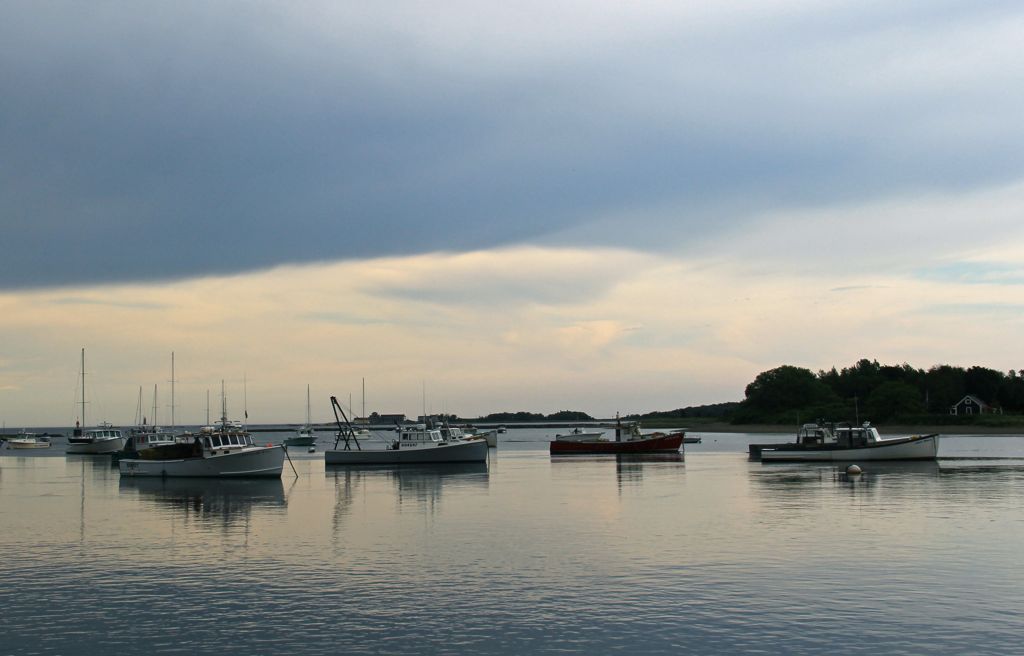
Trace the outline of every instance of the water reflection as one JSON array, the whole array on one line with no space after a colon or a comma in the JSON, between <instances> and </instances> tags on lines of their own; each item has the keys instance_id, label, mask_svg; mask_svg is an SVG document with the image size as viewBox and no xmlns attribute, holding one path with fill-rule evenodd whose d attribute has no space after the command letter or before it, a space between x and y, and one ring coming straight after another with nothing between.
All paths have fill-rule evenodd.
<instances>
[{"instance_id":1,"label":"water reflection","mask_svg":"<svg viewBox=\"0 0 1024 656\"><path fill-rule=\"evenodd\" d=\"M622 454L616 455L616 472L619 488L639 486L643 481L645 473L649 475L662 472L669 466L674 471L685 471L682 467L685 461L682 453L663 453L661 454Z\"/></svg>"},{"instance_id":2,"label":"water reflection","mask_svg":"<svg viewBox=\"0 0 1024 656\"><path fill-rule=\"evenodd\" d=\"M388 466L357 467L349 466L336 467L328 466L325 471L328 478L334 478L336 501L333 521L335 529L339 528L343 518L348 514L353 501L358 494L365 494L366 488L389 483L393 486L399 508L409 506L434 512L439 508L444 487L450 487L486 489L489 481L488 463L442 463L429 465L392 467Z\"/></svg>"},{"instance_id":3,"label":"water reflection","mask_svg":"<svg viewBox=\"0 0 1024 656\"><path fill-rule=\"evenodd\" d=\"M937 476L941 470L937 461L878 461L861 464L862 473L858 475L846 475L847 464L838 465L831 463L752 463L748 470L750 479L755 486L771 489L784 489L813 484L819 484L825 481L858 482L868 482L880 476Z\"/></svg>"},{"instance_id":4,"label":"water reflection","mask_svg":"<svg viewBox=\"0 0 1024 656\"><path fill-rule=\"evenodd\" d=\"M248 522L255 508L283 508L287 505L282 479L262 479L236 480L173 478L122 477L119 482L119 489L122 494L136 492L145 505L182 513L186 518L205 523L221 524L226 527L243 521Z\"/></svg>"}]
</instances>

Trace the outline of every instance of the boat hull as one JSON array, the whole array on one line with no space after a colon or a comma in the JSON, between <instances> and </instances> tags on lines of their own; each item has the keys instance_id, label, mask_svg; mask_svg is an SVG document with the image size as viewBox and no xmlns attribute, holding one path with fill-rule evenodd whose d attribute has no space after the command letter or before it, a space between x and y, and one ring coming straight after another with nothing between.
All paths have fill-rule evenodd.
<instances>
[{"instance_id":1,"label":"boat hull","mask_svg":"<svg viewBox=\"0 0 1024 656\"><path fill-rule=\"evenodd\" d=\"M157 460L141 459L121 459L118 464L122 476L162 477L229 478L245 478L280 477L285 457L284 449L279 446L267 446L220 454L183 458Z\"/></svg>"},{"instance_id":2,"label":"boat hull","mask_svg":"<svg viewBox=\"0 0 1024 656\"><path fill-rule=\"evenodd\" d=\"M120 450L125 446L125 438L121 437L83 442L70 442L66 450L67 454L89 454L93 455L102 454L111 454Z\"/></svg>"},{"instance_id":3,"label":"boat hull","mask_svg":"<svg viewBox=\"0 0 1024 656\"><path fill-rule=\"evenodd\" d=\"M489 448L497 448L498 444L497 429L475 434L471 437L473 437L485 440Z\"/></svg>"},{"instance_id":4,"label":"boat hull","mask_svg":"<svg viewBox=\"0 0 1024 656\"><path fill-rule=\"evenodd\" d=\"M481 462L486 462L489 447L485 439L475 439L463 442L429 445L397 449L325 450L325 465L394 465Z\"/></svg>"},{"instance_id":5,"label":"boat hull","mask_svg":"<svg viewBox=\"0 0 1024 656\"><path fill-rule=\"evenodd\" d=\"M671 434L617 442L613 441L597 441L557 440L550 442L550 455L560 455L628 454L651 453L668 453L677 452L682 444L685 436L683 432Z\"/></svg>"},{"instance_id":6,"label":"boat hull","mask_svg":"<svg viewBox=\"0 0 1024 656\"><path fill-rule=\"evenodd\" d=\"M878 443L860 447L812 448L804 448L794 445L765 445L759 450L761 462L840 462L886 460L936 460L938 448L939 435L927 435L888 440Z\"/></svg>"},{"instance_id":7,"label":"boat hull","mask_svg":"<svg viewBox=\"0 0 1024 656\"><path fill-rule=\"evenodd\" d=\"M316 443L316 438L312 436L294 436L283 439L283 444L287 446L314 446Z\"/></svg>"}]
</instances>

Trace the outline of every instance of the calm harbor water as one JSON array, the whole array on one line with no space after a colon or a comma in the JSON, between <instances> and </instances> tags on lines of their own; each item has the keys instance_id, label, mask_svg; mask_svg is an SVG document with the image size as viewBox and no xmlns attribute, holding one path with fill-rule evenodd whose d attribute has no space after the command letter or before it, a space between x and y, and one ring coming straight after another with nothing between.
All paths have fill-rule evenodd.
<instances>
[{"instance_id":1,"label":"calm harbor water","mask_svg":"<svg viewBox=\"0 0 1024 656\"><path fill-rule=\"evenodd\" d=\"M934 463L870 464L861 478L850 481L829 465L763 465L745 460L748 441L776 441L763 435L707 434L680 459L555 458L547 455L546 430L510 430L486 466L351 470L324 467L322 454L294 453L297 479L287 466L281 481L122 480L107 458L63 455L63 443L39 452L0 451L0 654L288 653L293 654L741 653L1020 654L1024 638L1024 436L945 437L939 455L955 458Z\"/></svg>"}]
</instances>

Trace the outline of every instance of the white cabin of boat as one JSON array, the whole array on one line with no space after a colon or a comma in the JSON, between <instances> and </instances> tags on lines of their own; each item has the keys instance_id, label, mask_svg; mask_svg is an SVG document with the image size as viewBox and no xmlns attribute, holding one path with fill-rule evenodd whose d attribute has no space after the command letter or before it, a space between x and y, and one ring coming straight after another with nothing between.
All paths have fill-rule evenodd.
<instances>
[{"instance_id":1,"label":"white cabin of boat","mask_svg":"<svg viewBox=\"0 0 1024 656\"><path fill-rule=\"evenodd\" d=\"M400 447L413 447L430 445L432 443L440 444L446 441L440 429L431 429L417 426L416 428L404 429L400 432L400 438L399 443Z\"/></svg>"},{"instance_id":2,"label":"white cabin of boat","mask_svg":"<svg viewBox=\"0 0 1024 656\"><path fill-rule=\"evenodd\" d=\"M860 426L853 426L843 425L832 428L819 423L812 423L804 424L798 432L796 444L809 447L831 445L841 445L849 447L860 447L883 442L876 428L870 425L870 422L865 422Z\"/></svg>"},{"instance_id":3,"label":"white cabin of boat","mask_svg":"<svg viewBox=\"0 0 1024 656\"><path fill-rule=\"evenodd\" d=\"M86 444L122 438L122 431L106 425L102 427L83 431L76 429L76 434L68 438L69 443L74 444Z\"/></svg>"},{"instance_id":4,"label":"white cabin of boat","mask_svg":"<svg viewBox=\"0 0 1024 656\"><path fill-rule=\"evenodd\" d=\"M206 455L226 454L255 446L251 434L241 428L241 425L236 422L230 422L217 427L211 426L202 427L195 440L200 442Z\"/></svg>"}]
</instances>

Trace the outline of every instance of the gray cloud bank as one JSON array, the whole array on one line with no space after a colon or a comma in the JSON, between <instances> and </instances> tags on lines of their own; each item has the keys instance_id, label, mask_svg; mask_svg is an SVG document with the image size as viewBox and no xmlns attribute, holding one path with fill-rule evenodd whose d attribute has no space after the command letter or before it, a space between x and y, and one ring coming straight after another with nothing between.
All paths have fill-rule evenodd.
<instances>
[{"instance_id":1,"label":"gray cloud bank","mask_svg":"<svg viewBox=\"0 0 1024 656\"><path fill-rule=\"evenodd\" d=\"M476 248L540 241L609 217L630 222L624 230L577 231L593 244L677 245L736 224L748 212L1007 183L1024 173L1024 60L1018 52L1024 9L1011 2L814 3L645 5L516 3L514 8L474 3L351 3L66 3L33 1L0 3L0 224L3 236L0 288L179 278L250 270L283 263Z\"/></svg>"}]
</instances>

